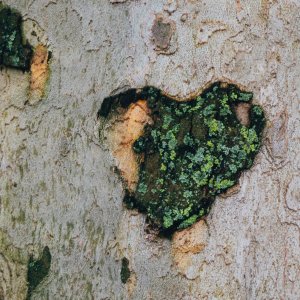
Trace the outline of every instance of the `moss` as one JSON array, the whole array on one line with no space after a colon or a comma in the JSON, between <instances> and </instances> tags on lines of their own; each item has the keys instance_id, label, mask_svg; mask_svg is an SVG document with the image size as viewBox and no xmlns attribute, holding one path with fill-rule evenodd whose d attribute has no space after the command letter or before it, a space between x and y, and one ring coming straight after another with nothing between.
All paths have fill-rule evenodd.
<instances>
[{"instance_id":1,"label":"moss","mask_svg":"<svg viewBox=\"0 0 300 300\"><path fill-rule=\"evenodd\" d=\"M130 277L130 272L131 274L129 267L129 260L125 257L123 257L122 262L121 270L120 275L122 283L125 284Z\"/></svg>"},{"instance_id":2,"label":"moss","mask_svg":"<svg viewBox=\"0 0 300 300\"><path fill-rule=\"evenodd\" d=\"M159 228L163 232L172 232L177 229L186 228L208 213L216 196L236 184L242 171L251 167L261 145L262 134L265 124L264 112L260 106L252 105L250 109L250 125L246 126L240 123L236 115L235 106L242 102L252 103L253 93L242 91L234 85L217 82L197 97L188 101L178 102L162 94L160 90L152 87L147 87L141 90L137 90L131 100L146 99L151 112L153 124L146 126L143 136L136 140L133 146L134 151L138 154L143 153L144 159L140 166L138 186L134 194L126 193L125 202L130 208L137 208L141 211L146 213L151 223ZM109 98L109 102L105 102L105 108L109 107L102 116L108 116L110 111L121 105L120 98L124 98L126 93Z\"/></svg>"},{"instance_id":3,"label":"moss","mask_svg":"<svg viewBox=\"0 0 300 300\"><path fill-rule=\"evenodd\" d=\"M0 65L17 68L23 70L29 70L31 58L33 53L32 48L29 44L23 42L22 31L22 18L19 12L15 11L8 7L0 4Z\"/></svg>"},{"instance_id":4,"label":"moss","mask_svg":"<svg viewBox=\"0 0 300 300\"><path fill-rule=\"evenodd\" d=\"M34 260L32 256L30 258L28 264L28 271L27 276L28 286L28 290L27 299L30 299L31 295L34 290L43 280L48 274L50 269L51 261L51 256L49 248L46 245L43 250L41 257L37 260Z\"/></svg>"}]
</instances>

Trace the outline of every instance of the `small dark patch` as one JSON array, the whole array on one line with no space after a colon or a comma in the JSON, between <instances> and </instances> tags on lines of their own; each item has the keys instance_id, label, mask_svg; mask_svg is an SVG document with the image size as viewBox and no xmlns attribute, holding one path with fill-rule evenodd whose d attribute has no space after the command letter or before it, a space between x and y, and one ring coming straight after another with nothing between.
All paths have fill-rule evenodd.
<instances>
[{"instance_id":1,"label":"small dark patch","mask_svg":"<svg viewBox=\"0 0 300 300\"><path fill-rule=\"evenodd\" d=\"M121 270L120 274L121 280L123 284L127 284L126 283L130 277L131 271L130 273L129 264L129 260L125 257L123 257L122 262Z\"/></svg>"},{"instance_id":2,"label":"small dark patch","mask_svg":"<svg viewBox=\"0 0 300 300\"><path fill-rule=\"evenodd\" d=\"M43 250L41 257L37 260L33 260L33 256L30 256L28 264L27 280L28 284L28 288L27 299L30 299L32 293L35 289L43 280L48 274L50 269L51 261L51 256L49 248L46 246Z\"/></svg>"},{"instance_id":3,"label":"small dark patch","mask_svg":"<svg viewBox=\"0 0 300 300\"><path fill-rule=\"evenodd\" d=\"M98 111L97 116L97 118L103 117L107 117L111 111L115 111L114 110L119 107L126 108L132 103L134 103L140 100L146 100L149 94L149 89L153 89L150 87L146 87L142 89L130 89L126 91L113 96L108 97L103 100L101 107Z\"/></svg>"},{"instance_id":4,"label":"small dark patch","mask_svg":"<svg viewBox=\"0 0 300 300\"><path fill-rule=\"evenodd\" d=\"M153 227L158 228L162 234L169 235L175 230L185 228L191 225L201 218L208 214L216 196L224 192L237 183L242 171L250 168L261 146L262 134L265 124L264 112L260 106L250 104L254 94L240 90L236 85L217 82L207 89L195 99L179 102L166 96L158 89L151 87L146 87L140 90L132 90L104 100L103 105L105 113L101 115L107 117L109 113L120 106L124 107L140 99L145 99L151 112L152 124L145 127L143 136L137 139L133 145L134 151L143 158L139 171L139 179L136 191L131 194L127 191L124 201L128 208L136 208L147 214L147 220ZM238 105L246 105L249 121L245 124L239 120L235 110Z\"/></svg>"},{"instance_id":5,"label":"small dark patch","mask_svg":"<svg viewBox=\"0 0 300 300\"><path fill-rule=\"evenodd\" d=\"M157 16L152 27L152 33L153 41L156 47L160 50L165 50L169 48L172 36L174 33L174 27L173 22L169 20L164 18L164 17L160 15L158 16Z\"/></svg>"},{"instance_id":6,"label":"small dark patch","mask_svg":"<svg viewBox=\"0 0 300 300\"><path fill-rule=\"evenodd\" d=\"M49 62L51 60L52 56L53 56L52 51L48 51L48 58L47 62Z\"/></svg>"},{"instance_id":7,"label":"small dark patch","mask_svg":"<svg viewBox=\"0 0 300 300\"><path fill-rule=\"evenodd\" d=\"M109 97L105 99L104 100L99 111L98 112L98 117L107 117L108 113L111 111L113 106L117 104L121 107L126 108L132 103L136 102L138 100L136 97L136 91L135 89L131 89L127 91L119 94L118 95Z\"/></svg>"},{"instance_id":8,"label":"small dark patch","mask_svg":"<svg viewBox=\"0 0 300 300\"><path fill-rule=\"evenodd\" d=\"M4 6L0 4L0 65L11 67L23 70L28 71L30 67L30 64L33 53L32 47L27 43L23 43L22 30L22 18L20 13L8 7Z\"/></svg>"}]
</instances>

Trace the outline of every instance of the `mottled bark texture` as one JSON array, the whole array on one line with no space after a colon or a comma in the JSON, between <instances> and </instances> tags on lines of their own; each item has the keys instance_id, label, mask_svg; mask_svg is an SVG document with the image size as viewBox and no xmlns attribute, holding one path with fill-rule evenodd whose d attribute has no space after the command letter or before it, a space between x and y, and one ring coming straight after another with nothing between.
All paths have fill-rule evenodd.
<instances>
[{"instance_id":1,"label":"mottled bark texture","mask_svg":"<svg viewBox=\"0 0 300 300\"><path fill-rule=\"evenodd\" d=\"M44 248L48 247L51 254L51 269L31 293L31 299L294 299L298 299L300 292L300 267L299 234L300 223L299 140L300 58L300 1L270 0L154 0L150 1L110 0L6 0L2 2L20 11L23 17L25 36L33 47L44 45L52 54L49 62L50 70L45 90L39 94L39 101L31 99L32 73L3 67L0 71L0 265L0 299L25 299L27 295L28 262L41 260ZM99 139L97 113L104 98L132 87L155 86L173 97L184 98L197 94L199 90L217 80L233 82L254 93L254 102L262 106L268 119L263 145L253 167L242 175L237 186L216 200L208 217L188 229L184 234L178 233L170 240L159 238L148 226L143 215L125 208L122 202L124 191L120 178L115 171L116 162L107 148ZM121 278L122 260L125 256L128 260L126 284Z\"/></svg>"}]
</instances>

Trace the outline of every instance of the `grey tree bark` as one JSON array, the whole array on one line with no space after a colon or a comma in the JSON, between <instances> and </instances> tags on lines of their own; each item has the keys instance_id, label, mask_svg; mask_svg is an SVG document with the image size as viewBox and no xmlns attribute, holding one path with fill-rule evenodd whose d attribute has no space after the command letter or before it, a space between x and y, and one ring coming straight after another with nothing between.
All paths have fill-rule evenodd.
<instances>
[{"instance_id":1,"label":"grey tree bark","mask_svg":"<svg viewBox=\"0 0 300 300\"><path fill-rule=\"evenodd\" d=\"M38 101L32 101L29 94L30 73L4 68L0 71L0 179L0 299L25 299L27 292L27 266L30 255L38 258L45 246L49 247L52 257L50 272L32 294L33 299L300 299L300 261L299 240L300 212L299 151L300 65L300 2L296 0L154 0L150 1L110 0L5 0L4 3L19 10L23 14L25 35L34 46L41 42L51 51L50 74L45 93ZM179 233L173 240L159 238L149 231L143 215L126 209L122 203L124 192L120 179L114 170L116 163L107 149L99 140L97 114L104 97L130 87L156 86L172 96L183 98L194 94L208 84L218 80L225 80L241 85L254 92L254 102L263 106L268 120L262 148L252 169L244 173L235 189L216 200L206 222L201 221L183 234ZM126 284L122 283L120 276L123 256L129 260L130 277Z\"/></svg>"}]
</instances>

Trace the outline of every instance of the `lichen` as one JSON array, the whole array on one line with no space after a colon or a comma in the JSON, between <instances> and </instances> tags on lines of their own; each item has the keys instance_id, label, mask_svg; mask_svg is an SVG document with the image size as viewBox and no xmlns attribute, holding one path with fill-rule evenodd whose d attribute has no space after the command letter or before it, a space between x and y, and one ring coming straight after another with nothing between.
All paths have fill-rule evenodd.
<instances>
[{"instance_id":1,"label":"lichen","mask_svg":"<svg viewBox=\"0 0 300 300\"><path fill-rule=\"evenodd\" d=\"M41 257L37 260L33 260L33 256L30 256L28 264L27 280L28 282L28 290L27 299L31 298L32 293L35 289L44 279L48 274L50 269L51 263L51 254L49 249L46 245L43 250Z\"/></svg>"},{"instance_id":2,"label":"lichen","mask_svg":"<svg viewBox=\"0 0 300 300\"><path fill-rule=\"evenodd\" d=\"M26 71L29 70L31 58L33 53L32 48L28 43L23 43L22 30L22 18L20 13L4 5L0 4L0 65L16 68Z\"/></svg>"},{"instance_id":3,"label":"lichen","mask_svg":"<svg viewBox=\"0 0 300 300\"><path fill-rule=\"evenodd\" d=\"M138 185L134 193L127 193L124 202L131 208L137 208L141 211L146 213L150 222L164 232L173 232L174 230L188 227L204 216L208 214L215 197L236 184L242 171L251 167L261 145L262 133L265 123L264 113L261 107L257 105L250 105L254 94L242 91L235 85L217 82L194 99L180 102L166 96L158 89L151 87L147 87L141 90L132 91L128 94L124 93L105 101L99 113L100 116L108 116L108 112L121 105L126 106L130 103L129 98L133 102L141 99L145 99L151 112L152 124L146 125L143 135L134 142L133 149L139 157L140 164ZM249 111L250 121L248 126L242 124L236 116L236 107L242 103L248 103L250 107Z\"/></svg>"},{"instance_id":4,"label":"lichen","mask_svg":"<svg viewBox=\"0 0 300 300\"><path fill-rule=\"evenodd\" d=\"M131 271L130 273L129 264L129 260L125 257L123 257L122 262L121 270L120 274L121 280L123 284L127 284L126 283L130 277Z\"/></svg>"}]
</instances>

